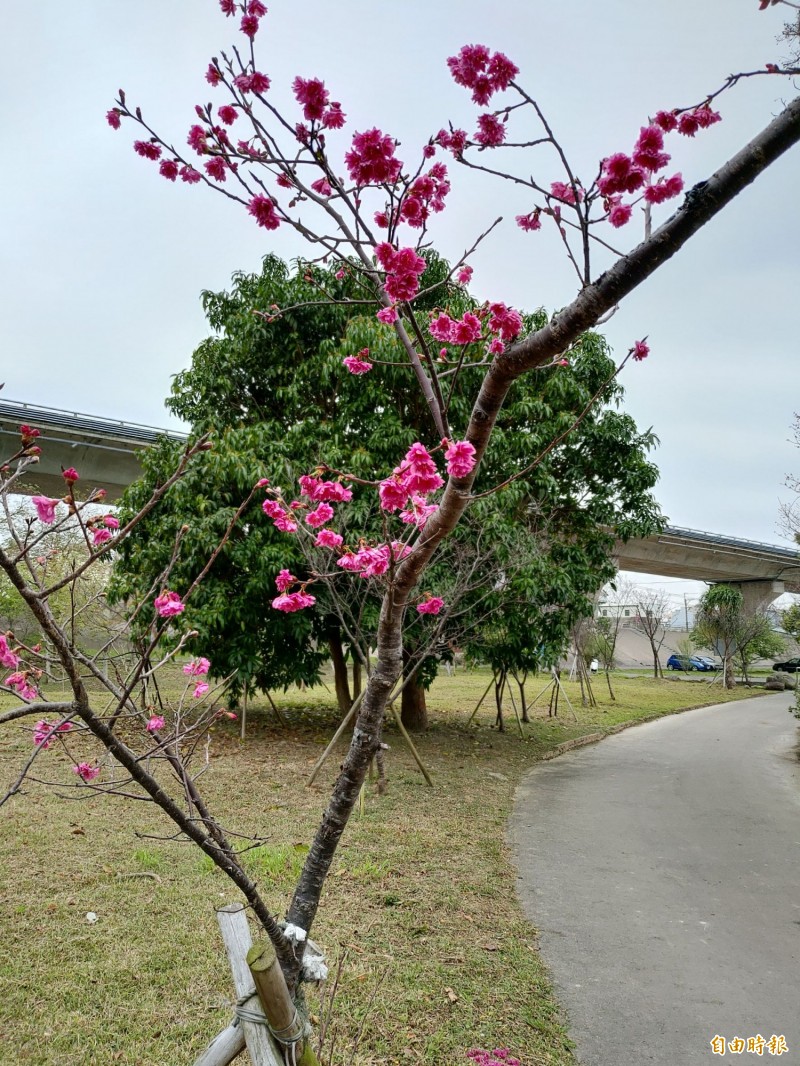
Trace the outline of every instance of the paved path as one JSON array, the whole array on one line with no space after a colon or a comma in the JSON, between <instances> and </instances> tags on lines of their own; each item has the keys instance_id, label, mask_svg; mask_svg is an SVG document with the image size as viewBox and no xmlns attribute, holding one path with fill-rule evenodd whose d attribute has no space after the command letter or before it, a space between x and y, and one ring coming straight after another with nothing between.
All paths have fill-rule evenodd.
<instances>
[{"instance_id":1,"label":"paved path","mask_svg":"<svg viewBox=\"0 0 800 1066\"><path fill-rule=\"evenodd\" d=\"M519 872L518 889L528 916L540 931L540 946L567 1014L578 1060L586 1066L692 1066L723 1061L711 1051L711 1038L785 1035L788 1055L725 1054L737 1063L772 1062L800 1064L800 762L797 757L798 723L788 714L789 692L695 711L646 724L535 767L520 785L510 831Z\"/></svg>"}]
</instances>

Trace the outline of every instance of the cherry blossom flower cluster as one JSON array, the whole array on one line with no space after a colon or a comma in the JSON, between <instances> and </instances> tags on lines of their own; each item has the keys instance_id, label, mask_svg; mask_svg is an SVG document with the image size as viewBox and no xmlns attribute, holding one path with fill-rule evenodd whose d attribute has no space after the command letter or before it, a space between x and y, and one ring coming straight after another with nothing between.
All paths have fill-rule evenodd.
<instances>
[{"instance_id":1,"label":"cherry blossom flower cluster","mask_svg":"<svg viewBox=\"0 0 800 1066\"><path fill-rule=\"evenodd\" d=\"M345 162L351 180L358 186L394 184L399 178L403 164L395 155L396 143L392 137L375 128L362 132L358 132L354 135L351 148L345 155Z\"/></svg>"},{"instance_id":2,"label":"cherry blossom flower cluster","mask_svg":"<svg viewBox=\"0 0 800 1066\"><path fill-rule=\"evenodd\" d=\"M31 671L25 670L12 673L4 680L3 684L8 687L15 689L20 698L28 701L37 699L39 694L37 688L31 681Z\"/></svg>"},{"instance_id":3,"label":"cherry blossom flower cluster","mask_svg":"<svg viewBox=\"0 0 800 1066\"><path fill-rule=\"evenodd\" d=\"M419 290L419 281L426 268L426 262L413 248L407 247L396 250L389 242L382 242L375 247L375 256L386 274L383 289L394 303L412 300Z\"/></svg>"},{"instance_id":4,"label":"cherry blossom flower cluster","mask_svg":"<svg viewBox=\"0 0 800 1066\"><path fill-rule=\"evenodd\" d=\"M154 603L155 608L159 616L167 618L176 616L184 612L185 607L179 594L173 591L165 590L155 598Z\"/></svg>"},{"instance_id":5,"label":"cherry blossom flower cluster","mask_svg":"<svg viewBox=\"0 0 800 1066\"><path fill-rule=\"evenodd\" d=\"M354 552L347 550L337 559L337 565L348 572L355 573L364 579L382 576L388 571L390 566L408 556L412 550L410 546L394 540L389 544L380 544L374 547L362 546L358 551Z\"/></svg>"},{"instance_id":6,"label":"cherry blossom flower cluster","mask_svg":"<svg viewBox=\"0 0 800 1066\"><path fill-rule=\"evenodd\" d=\"M371 546L362 541L355 551L345 545L342 535L324 526L334 518L334 510L330 502L348 502L353 492L339 481L326 481L310 475L299 477L300 495L317 506L306 514L305 523L317 532L314 545L340 553L335 565L341 569L366 579L382 577L395 564L408 556L413 549L409 544L396 540ZM415 442L408 450L402 462L378 486L381 509L390 513L397 511L402 522L422 529L439 505L428 500L430 494L443 487L444 481L431 454L421 442ZM273 608L289 613L314 605L316 599L306 588L308 582L302 582L284 568L276 577L277 596L272 600ZM258 484L267 488L268 496L261 508L283 532L296 532L300 524L292 516L309 506L301 500L293 500L287 505L278 491L270 488L266 479ZM466 478L474 468L476 460L475 448L470 442L442 440L447 473L454 478ZM438 614L444 605L439 597L429 596L417 609L424 614Z\"/></svg>"},{"instance_id":7,"label":"cherry blossom flower cluster","mask_svg":"<svg viewBox=\"0 0 800 1066\"><path fill-rule=\"evenodd\" d=\"M279 594L272 602L272 607L289 614L316 604L316 598L305 590L305 586L294 592L287 591L295 584L299 583L297 578L286 569L282 569L276 579L276 584Z\"/></svg>"},{"instance_id":8,"label":"cherry blossom flower cluster","mask_svg":"<svg viewBox=\"0 0 800 1066\"><path fill-rule=\"evenodd\" d=\"M516 65L501 52L492 53L485 45L465 45L456 56L447 58L447 64L453 78L457 84L472 90L472 100L480 106L486 106L494 93L506 90L519 71Z\"/></svg>"},{"instance_id":9,"label":"cherry blossom flower cluster","mask_svg":"<svg viewBox=\"0 0 800 1066\"><path fill-rule=\"evenodd\" d=\"M49 723L45 720L39 720L34 724L33 740L34 746L44 750L50 747L55 737L69 732L72 728L72 724L67 721L54 726Z\"/></svg>"},{"instance_id":10,"label":"cherry blossom flower cluster","mask_svg":"<svg viewBox=\"0 0 800 1066\"><path fill-rule=\"evenodd\" d=\"M16 653L9 645L6 635L0 635L0 665L10 669L14 669L18 666L20 661L19 657Z\"/></svg>"},{"instance_id":11,"label":"cherry blossom flower cluster","mask_svg":"<svg viewBox=\"0 0 800 1066\"><path fill-rule=\"evenodd\" d=\"M487 1051L475 1048L471 1049L467 1052L467 1058L471 1060L478 1066L521 1066L520 1060L512 1055L508 1048L497 1048L491 1051Z\"/></svg>"},{"instance_id":12,"label":"cherry blossom flower cluster","mask_svg":"<svg viewBox=\"0 0 800 1066\"><path fill-rule=\"evenodd\" d=\"M73 772L79 776L85 782L89 782L98 777L101 772L100 768L92 765L86 762L80 762L72 767Z\"/></svg>"},{"instance_id":13,"label":"cherry blossom flower cluster","mask_svg":"<svg viewBox=\"0 0 800 1066\"><path fill-rule=\"evenodd\" d=\"M438 615L444 606L444 601L439 597L429 595L425 600L417 605L416 610L421 614L425 614Z\"/></svg>"},{"instance_id":14,"label":"cherry blossom flower cluster","mask_svg":"<svg viewBox=\"0 0 800 1066\"><path fill-rule=\"evenodd\" d=\"M342 363L349 372L354 375L361 375L370 372L373 368L373 364L367 360L370 353L369 348L365 347L360 350L356 356L348 356L343 358Z\"/></svg>"},{"instance_id":15,"label":"cherry blossom flower cluster","mask_svg":"<svg viewBox=\"0 0 800 1066\"><path fill-rule=\"evenodd\" d=\"M329 94L323 82L318 79L304 79L298 76L294 80L292 88L296 99L303 108L304 119L312 123L318 123L324 129L339 129L344 126L346 117L341 108L341 104L336 101L330 102ZM304 131L299 139L308 140L308 134Z\"/></svg>"},{"instance_id":16,"label":"cherry blossom flower cluster","mask_svg":"<svg viewBox=\"0 0 800 1066\"><path fill-rule=\"evenodd\" d=\"M400 203L399 217L393 221L403 221L413 228L421 228L428 220L431 213L439 213L445 209L445 199L451 188L446 165L438 161L426 173L419 176L410 184ZM375 215L376 224L382 228L388 227L391 220L388 212L380 212Z\"/></svg>"},{"instance_id":17,"label":"cherry blossom flower cluster","mask_svg":"<svg viewBox=\"0 0 800 1066\"><path fill-rule=\"evenodd\" d=\"M190 678L198 678L206 676L210 669L210 663L208 659L204 657L199 657L185 664L182 669L184 674ZM201 699L209 690L209 684L203 681L198 681L195 685L192 695L194 699Z\"/></svg>"}]
</instances>

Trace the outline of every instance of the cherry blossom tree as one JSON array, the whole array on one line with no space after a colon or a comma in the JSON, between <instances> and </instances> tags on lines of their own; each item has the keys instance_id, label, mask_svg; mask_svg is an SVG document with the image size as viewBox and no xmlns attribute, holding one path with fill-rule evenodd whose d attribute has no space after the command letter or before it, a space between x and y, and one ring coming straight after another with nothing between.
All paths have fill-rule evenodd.
<instances>
[{"instance_id":1,"label":"cherry blossom tree","mask_svg":"<svg viewBox=\"0 0 800 1066\"><path fill-rule=\"evenodd\" d=\"M346 109L319 78L298 76L292 85L297 109L285 115L272 102L270 78L255 57L267 12L260 0L219 0L238 33L238 42L209 61L204 77L220 102L198 105L183 148L175 147L121 91L106 116L110 127L135 126L134 150L168 182L213 188L268 234L286 226L310 245L311 254L351 280L352 292L343 297L320 286L317 301L354 303L375 316L384 331L380 351L358 348L344 357L341 373L379 375L384 361L410 375L429 414L432 432L396 456L396 466L365 475L324 462L287 487L279 470L258 481L264 519L288 537L305 537L326 554L324 568L299 580L284 566L276 572L273 608L290 615L314 605L317 583L338 578L372 582L382 591L376 646L349 748L282 924L242 868L228 835L207 808L189 766L215 708L162 735L168 724L133 697L167 625L176 627L203 572L183 591L169 586L170 566L140 609L152 612L152 640L140 666L120 681L102 676L89 657L74 648L48 608L48 600L62 586L38 575L33 552L45 528L58 522L59 501L40 500L37 526L18 531L13 549L0 551L0 564L51 641L69 679L73 699L57 706L39 698L32 650L4 643L0 658L12 672L3 683L21 702L4 720L47 712L34 730L35 758L70 732L74 721L124 768L132 788L147 794L235 882L273 943L289 989L301 998L304 939L312 928L327 874L372 760L381 754L383 712L399 691L403 670L403 627L409 614L433 625L448 603L425 579L429 564L478 495L473 486L508 396L523 375L566 366L582 333L598 325L764 171L800 140L800 98L793 100L735 155L688 188L673 159L721 118L725 94L753 78L793 77L800 68L772 64L729 76L702 99L642 115L642 127L593 166L573 163L560 143L554 122L524 85L514 60L483 45L467 45L446 61L450 74L478 109L466 128L433 118L430 138L412 150L379 126L348 131ZM474 249L501 232L502 219L486 217L435 295L436 309L421 310L431 294L425 255L438 215L447 208L453 179L472 171L521 187L530 199L515 223L535 241L552 240L574 272L576 292L555 315L527 330L521 313L498 297L466 310L450 292L471 285ZM130 532L138 516L117 531L85 520L75 489L77 471L65 471L65 512L82 527L93 563ZM580 413L547 441L531 434L530 451L481 494L507 491L581 423ZM374 494L384 517L381 538L344 537L337 525L362 494ZM124 713L181 785L181 803L162 784L116 727ZM23 432L5 479L9 490L20 467L35 458L36 440ZM194 457L190 448L173 477L157 487L139 514L149 513ZM99 787L95 761L80 757L74 774L83 788ZM618 368L649 356L647 338L633 339ZM295 309L277 306L252 309L266 328ZM102 708L87 687L84 669L113 696ZM454 425L452 399L457 394L469 396L469 416ZM190 699L208 696L192 674Z\"/></svg>"}]
</instances>

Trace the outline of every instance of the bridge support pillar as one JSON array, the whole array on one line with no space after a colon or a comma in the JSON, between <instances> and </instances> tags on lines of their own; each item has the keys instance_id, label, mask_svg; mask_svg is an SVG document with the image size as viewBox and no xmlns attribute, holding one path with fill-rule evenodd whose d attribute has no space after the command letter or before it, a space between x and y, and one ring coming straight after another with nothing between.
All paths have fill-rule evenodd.
<instances>
[{"instance_id":1,"label":"bridge support pillar","mask_svg":"<svg viewBox=\"0 0 800 1066\"><path fill-rule=\"evenodd\" d=\"M766 580L756 580L737 582L729 582L732 586L738 588L744 599L743 609L746 615L752 615L760 611L764 611L769 605L785 591L784 581L768 579Z\"/></svg>"}]
</instances>

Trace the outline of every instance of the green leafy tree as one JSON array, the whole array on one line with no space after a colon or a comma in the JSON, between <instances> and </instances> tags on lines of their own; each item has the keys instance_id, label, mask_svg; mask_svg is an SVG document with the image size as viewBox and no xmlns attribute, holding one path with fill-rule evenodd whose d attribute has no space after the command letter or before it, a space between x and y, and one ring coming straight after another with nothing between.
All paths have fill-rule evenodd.
<instances>
[{"instance_id":1,"label":"green leafy tree","mask_svg":"<svg viewBox=\"0 0 800 1066\"><path fill-rule=\"evenodd\" d=\"M786 633L796 641L800 641L800 603L794 603L788 608L781 612L781 623Z\"/></svg>"},{"instance_id":2,"label":"green leafy tree","mask_svg":"<svg viewBox=\"0 0 800 1066\"><path fill-rule=\"evenodd\" d=\"M742 625L743 599L742 593L731 585L718 584L713 586L704 593L699 602L692 637L698 645L716 649L723 662L723 680L726 688L734 688L736 683L733 668L733 658L737 651Z\"/></svg>"},{"instance_id":3,"label":"green leafy tree","mask_svg":"<svg viewBox=\"0 0 800 1066\"><path fill-rule=\"evenodd\" d=\"M741 616L737 636L737 646L735 654L735 661L743 676L745 683L749 684L749 668L756 659L771 659L781 654L785 648L785 641L774 629L771 619L763 612L756 612L753 616Z\"/></svg>"},{"instance_id":4,"label":"green leafy tree","mask_svg":"<svg viewBox=\"0 0 800 1066\"><path fill-rule=\"evenodd\" d=\"M406 367L392 364L392 331L361 313L356 283L322 268L299 264L293 271L275 257L266 257L260 274L236 276L230 292L204 294L204 307L215 334L199 345L189 369L176 377L168 408L191 423L193 436L210 432L213 446L122 549L113 588L116 598L140 595L167 565L182 526L179 562L170 580L178 589L191 583L257 479L269 475L291 494L297 477L321 463L364 477L392 469L413 440L433 433L428 411ZM521 380L508 398L476 485L476 494L527 468L554 438L564 438L524 475L498 493L477 500L471 518L433 565L428 581L439 590L480 554L482 573L499 575L488 598L485 579L458 593L488 621L502 610L502 668L525 673L563 647L573 620L589 611L589 597L614 571L609 559L615 538L651 533L662 521L651 491L658 473L646 454L656 441L619 408L622 396L604 338L587 332L570 353L570 367L552 368ZM300 576L313 564L295 539L278 533L260 514L260 497L251 503L186 610L198 653L214 648L213 667L221 676L233 675L235 687L273 688L316 679L326 657L334 661L340 705L348 707L351 696L344 663L347 653L357 662L366 655L377 618L378 600L367 586L320 592L315 610L286 615L270 610L276 574L284 565ZM426 654L425 629L418 623L405 636L407 665L423 662L403 694L403 719L411 729L426 725L424 690L436 674L435 655ZM165 440L145 457L145 475L125 494L124 507L133 511L175 464L177 445ZM382 518L371 496L363 493L348 509L348 519L362 535L382 535ZM464 639L464 610L443 628L442 642L494 645L494 637L472 619ZM378 365L369 376L342 374L341 359L365 347ZM446 278L448 266L431 255L423 285ZM449 410L452 425L464 424L469 411L456 390ZM253 308L289 307L268 324ZM321 290L339 302L312 303ZM427 307L418 312L419 328L427 328ZM584 411L598 391L606 402ZM474 307L460 287L453 297ZM529 322L545 321L540 311Z\"/></svg>"}]
</instances>

